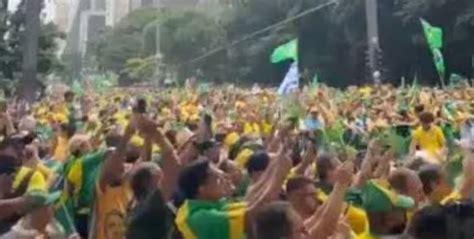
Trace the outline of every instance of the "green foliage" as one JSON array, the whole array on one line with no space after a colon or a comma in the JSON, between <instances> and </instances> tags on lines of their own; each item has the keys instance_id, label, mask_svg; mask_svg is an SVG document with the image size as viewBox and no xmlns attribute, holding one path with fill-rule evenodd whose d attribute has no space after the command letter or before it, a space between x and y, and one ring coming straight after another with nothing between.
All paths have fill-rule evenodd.
<instances>
[{"instance_id":1,"label":"green foliage","mask_svg":"<svg viewBox=\"0 0 474 239\"><path fill-rule=\"evenodd\" d=\"M5 9L0 10L0 15L5 16L5 22L0 22L0 70L1 77L2 81L15 80L16 76L15 73L22 71L22 54L23 48L22 43L22 39L25 34L26 12L25 1L22 1L19 6L16 12L12 13L9 12ZM38 64L38 72L43 75L47 75L55 71L61 70L63 65L58 59L56 53L58 46L57 40L66 37L58 31L54 24L41 24L39 41ZM12 84L4 84L2 83L0 87L6 91L10 91ZM5 25L7 21L9 25Z\"/></svg>"},{"instance_id":2,"label":"green foliage","mask_svg":"<svg viewBox=\"0 0 474 239\"><path fill-rule=\"evenodd\" d=\"M150 80L158 63L157 59L156 58L152 56L153 57L141 58L134 58L127 60L125 68L122 72L128 74L129 77L138 81Z\"/></svg>"},{"instance_id":3,"label":"green foliage","mask_svg":"<svg viewBox=\"0 0 474 239\"><path fill-rule=\"evenodd\" d=\"M90 59L95 59L99 70L118 73L123 72L129 59L138 58L145 58L155 53L153 52L144 50L143 30L147 24L156 20L160 16L160 12L156 9L150 8L144 8L131 12L126 18L122 19L114 29L107 29L100 39L98 41L89 43L92 51L87 54Z\"/></svg>"},{"instance_id":4,"label":"green foliage","mask_svg":"<svg viewBox=\"0 0 474 239\"><path fill-rule=\"evenodd\" d=\"M166 64L175 65L179 65L185 63L190 60L190 57L204 54L208 51L225 43L224 32L222 28L218 25L216 21L203 13L188 11L183 12L177 12L168 16L162 23L160 30L160 47ZM201 68L210 67L207 61L192 65L192 68Z\"/></svg>"},{"instance_id":5,"label":"green foliage","mask_svg":"<svg viewBox=\"0 0 474 239\"><path fill-rule=\"evenodd\" d=\"M147 58L157 51L156 43L159 42L164 64L167 68L178 71L180 80L192 75L219 83L224 81L250 85L254 82L275 85L281 81L288 67L288 61L275 65L270 64L268 58L275 47L294 38L299 38L299 67L311 77L316 71L321 82L337 86L346 86L350 84L363 84L367 82L366 61L365 57L367 48L365 7L364 1L342 1L337 5L333 5L261 34L247 38L250 34L309 9L328 2L326 0L221 0L220 4L225 7L212 11L203 11L199 9L184 11L172 11L168 9L144 9L133 12L114 29L105 33L101 44L98 44L96 55L101 69L127 73L127 61L135 58L145 64ZM471 70L470 60L474 52L474 0L440 0L387 0L378 2L380 39L382 50L383 67L388 69L383 78L397 84L402 76L410 80L416 73L424 83L433 83L437 81L437 74L432 62L432 57L426 45L418 18L423 17L434 25L442 27L445 34L443 53L446 60L448 75L453 71L468 76ZM195 60L215 49L222 49L204 58ZM139 64L131 72L149 68ZM310 82L309 77L302 82ZM148 72L140 75L150 76Z\"/></svg>"}]
</instances>

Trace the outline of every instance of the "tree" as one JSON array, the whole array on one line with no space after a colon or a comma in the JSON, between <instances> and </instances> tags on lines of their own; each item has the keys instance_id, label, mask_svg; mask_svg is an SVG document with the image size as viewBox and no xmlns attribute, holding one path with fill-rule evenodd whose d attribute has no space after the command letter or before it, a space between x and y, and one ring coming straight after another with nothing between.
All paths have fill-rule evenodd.
<instances>
[{"instance_id":1,"label":"tree","mask_svg":"<svg viewBox=\"0 0 474 239\"><path fill-rule=\"evenodd\" d=\"M121 74L126 67L126 64L129 59L140 58L146 58L155 52L149 52L144 50L144 43L143 30L146 25L160 16L160 11L152 8L143 8L132 12L118 23L116 27L112 29L107 29L101 37L97 41L89 42L89 46L90 52L87 52L88 59L94 59L97 63L98 70L106 72L112 72L123 75L122 77L128 78L128 74Z\"/></svg>"},{"instance_id":2,"label":"tree","mask_svg":"<svg viewBox=\"0 0 474 239\"><path fill-rule=\"evenodd\" d=\"M19 5L17 11L13 13L9 13L6 8L0 8L0 15L5 18L0 22L0 72L2 80L16 82L17 74L22 71L23 52L23 38L29 35L26 31L26 16L31 16L27 14L26 0L23 0ZM46 75L63 67L56 55L56 52L58 48L57 41L58 38L64 38L64 34L60 33L53 24L45 24L41 23L40 27L38 43L39 50L37 51L38 55L37 60L30 62L35 62L39 74ZM12 84L2 84L1 88L8 93L11 90L7 88ZM40 24L40 21L35 22ZM38 11L38 9L33 10Z\"/></svg>"},{"instance_id":3,"label":"tree","mask_svg":"<svg viewBox=\"0 0 474 239\"><path fill-rule=\"evenodd\" d=\"M168 9L154 10L157 17L144 22L138 20L135 14L129 15L125 29L133 25L134 40L123 39L112 46L103 45L102 49L113 48L116 55L108 59L119 59L112 67L118 72L125 68L126 59L138 58L143 60L157 52L156 42L160 42L160 49L163 54L163 62L167 67L177 71L181 80L198 72L207 80L221 80L238 83L242 85L258 82L262 84L276 85L280 82L288 68L289 62L273 65L269 61L269 56L275 47L293 38L299 38L299 64L301 71L308 72L309 78L316 72L322 81L335 86L371 83L367 76L366 55L367 45L364 1L342 1L257 35L253 33L312 8L325 4L328 0L219 0L224 7L214 11L204 11L199 8L182 11L172 11ZM441 26L445 33L445 46L443 50L447 65L448 71L467 75L472 71L471 58L474 54L474 1L470 0L457 0L455 5L452 0L387 0L378 2L381 53L379 60L386 71L383 78L395 84L403 77L410 79L416 74L424 84L436 84L437 76L418 18L424 17L437 26ZM115 32L114 38L126 37ZM107 39L107 44L115 41Z\"/></svg>"}]
</instances>

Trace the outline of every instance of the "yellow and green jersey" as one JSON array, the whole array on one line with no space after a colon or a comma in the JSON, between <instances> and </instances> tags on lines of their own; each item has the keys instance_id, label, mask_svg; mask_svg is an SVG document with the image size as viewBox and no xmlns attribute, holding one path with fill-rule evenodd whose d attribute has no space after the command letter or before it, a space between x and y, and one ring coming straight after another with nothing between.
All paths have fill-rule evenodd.
<instances>
[{"instance_id":1,"label":"yellow and green jersey","mask_svg":"<svg viewBox=\"0 0 474 239\"><path fill-rule=\"evenodd\" d=\"M223 201L213 202L197 200L188 200L179 208L175 222L178 228L185 239L207 239L211 238L230 239L240 239L245 238L245 219L247 204L243 202L232 202Z\"/></svg>"}]
</instances>

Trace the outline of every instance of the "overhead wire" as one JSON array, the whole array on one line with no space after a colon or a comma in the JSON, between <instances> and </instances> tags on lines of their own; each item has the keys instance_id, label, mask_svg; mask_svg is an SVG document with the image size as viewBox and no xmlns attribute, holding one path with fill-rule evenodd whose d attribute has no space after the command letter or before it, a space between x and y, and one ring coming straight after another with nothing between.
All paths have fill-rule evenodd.
<instances>
[{"instance_id":1,"label":"overhead wire","mask_svg":"<svg viewBox=\"0 0 474 239\"><path fill-rule=\"evenodd\" d=\"M195 62L199 61L215 54L219 52L230 48L234 46L250 39L256 36L271 30L280 26L288 24L288 23L298 19L307 15L323 9L334 4L338 4L339 0L330 0L327 2L308 9L291 17L290 17L261 29L254 32L245 36L238 40L232 42L224 46L219 47L211 50L201 55L186 62L179 64L178 67L180 67L191 64Z\"/></svg>"}]
</instances>

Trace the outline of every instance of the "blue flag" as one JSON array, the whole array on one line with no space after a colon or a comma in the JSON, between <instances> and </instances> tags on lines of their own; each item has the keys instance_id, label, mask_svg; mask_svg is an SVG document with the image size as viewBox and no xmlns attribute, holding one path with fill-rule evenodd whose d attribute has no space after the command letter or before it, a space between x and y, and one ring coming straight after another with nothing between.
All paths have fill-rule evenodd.
<instances>
[{"instance_id":1,"label":"blue flag","mask_svg":"<svg viewBox=\"0 0 474 239\"><path fill-rule=\"evenodd\" d=\"M278 94L281 95L286 95L299 87L299 78L298 67L297 62L293 62L290 67L285 77L278 90Z\"/></svg>"}]
</instances>

